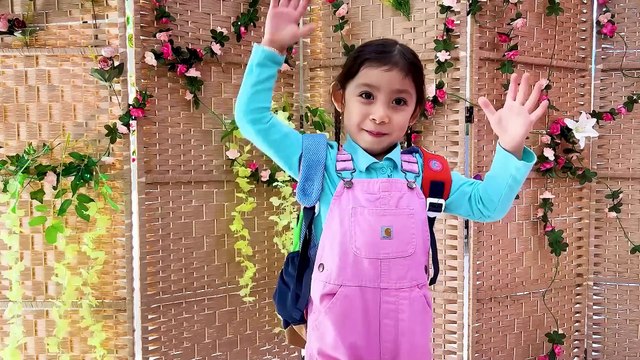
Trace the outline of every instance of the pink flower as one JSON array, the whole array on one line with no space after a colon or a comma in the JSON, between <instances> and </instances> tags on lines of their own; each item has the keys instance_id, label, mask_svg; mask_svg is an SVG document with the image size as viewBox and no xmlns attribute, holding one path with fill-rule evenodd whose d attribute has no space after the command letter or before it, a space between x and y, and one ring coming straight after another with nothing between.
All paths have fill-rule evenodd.
<instances>
[{"instance_id":1,"label":"pink flower","mask_svg":"<svg viewBox=\"0 0 640 360\"><path fill-rule=\"evenodd\" d=\"M239 30L240 32L241 38L244 38L246 36L247 32L246 28L244 26L240 26Z\"/></svg>"},{"instance_id":2,"label":"pink flower","mask_svg":"<svg viewBox=\"0 0 640 360\"><path fill-rule=\"evenodd\" d=\"M248 164L248 167L252 172L258 169L259 166L258 165L255 161L253 161Z\"/></svg>"},{"instance_id":3,"label":"pink flower","mask_svg":"<svg viewBox=\"0 0 640 360\"><path fill-rule=\"evenodd\" d=\"M185 76L194 77L200 78L201 77L201 73L194 68L190 68L185 74Z\"/></svg>"},{"instance_id":4,"label":"pink flower","mask_svg":"<svg viewBox=\"0 0 640 360\"><path fill-rule=\"evenodd\" d=\"M144 55L144 62L148 64L148 65L155 66L153 67L157 66L157 60L155 59L155 55L151 52L147 51Z\"/></svg>"},{"instance_id":5,"label":"pink flower","mask_svg":"<svg viewBox=\"0 0 640 360\"><path fill-rule=\"evenodd\" d=\"M204 53L202 49L198 48L194 49L196 50L200 58L203 59L204 57Z\"/></svg>"},{"instance_id":6,"label":"pink flower","mask_svg":"<svg viewBox=\"0 0 640 360\"><path fill-rule=\"evenodd\" d=\"M445 36L441 33L439 34L435 37L439 40L443 40Z\"/></svg>"},{"instance_id":7,"label":"pink flower","mask_svg":"<svg viewBox=\"0 0 640 360\"><path fill-rule=\"evenodd\" d=\"M604 24L601 30L602 33L610 37L614 37L617 30L617 25L616 25L611 22L608 22Z\"/></svg>"},{"instance_id":8,"label":"pink flower","mask_svg":"<svg viewBox=\"0 0 640 360\"><path fill-rule=\"evenodd\" d=\"M561 345L554 344L553 346L553 350L555 353L558 358L564 354L564 350Z\"/></svg>"},{"instance_id":9,"label":"pink flower","mask_svg":"<svg viewBox=\"0 0 640 360\"><path fill-rule=\"evenodd\" d=\"M265 169L267 170L264 170L260 173L261 181L265 182L268 181L270 176L271 172L269 169Z\"/></svg>"},{"instance_id":10,"label":"pink flower","mask_svg":"<svg viewBox=\"0 0 640 360\"><path fill-rule=\"evenodd\" d=\"M222 46L215 42L212 42L211 45L211 49L216 55L220 55L222 54L221 47Z\"/></svg>"},{"instance_id":11,"label":"pink flower","mask_svg":"<svg viewBox=\"0 0 640 360\"><path fill-rule=\"evenodd\" d=\"M436 93L436 86L435 84L431 84L427 89L427 96L428 98L432 98Z\"/></svg>"},{"instance_id":12,"label":"pink flower","mask_svg":"<svg viewBox=\"0 0 640 360\"><path fill-rule=\"evenodd\" d=\"M117 128L117 129L120 134L128 134L129 132L128 128L121 123L118 123Z\"/></svg>"},{"instance_id":13,"label":"pink flower","mask_svg":"<svg viewBox=\"0 0 640 360\"><path fill-rule=\"evenodd\" d=\"M549 147L545 147L543 151L543 155L548 159L552 161L555 159L555 150Z\"/></svg>"},{"instance_id":14,"label":"pink flower","mask_svg":"<svg viewBox=\"0 0 640 360\"><path fill-rule=\"evenodd\" d=\"M550 169L554 167L554 162L550 161L545 161L547 162L542 163L539 168L540 171L544 171Z\"/></svg>"},{"instance_id":15,"label":"pink flower","mask_svg":"<svg viewBox=\"0 0 640 360\"><path fill-rule=\"evenodd\" d=\"M609 0L598 0L598 4L600 5L604 5L608 3Z\"/></svg>"},{"instance_id":16,"label":"pink flower","mask_svg":"<svg viewBox=\"0 0 640 360\"><path fill-rule=\"evenodd\" d=\"M340 17L344 17L348 12L348 7L346 3L345 3L336 11L335 15L340 18Z\"/></svg>"},{"instance_id":17,"label":"pink flower","mask_svg":"<svg viewBox=\"0 0 640 360\"><path fill-rule=\"evenodd\" d=\"M445 22L445 26L449 29L455 29L455 20L452 18L446 18Z\"/></svg>"},{"instance_id":18,"label":"pink flower","mask_svg":"<svg viewBox=\"0 0 640 360\"><path fill-rule=\"evenodd\" d=\"M546 225L544 231L547 232L552 231L556 228L551 224L550 223Z\"/></svg>"},{"instance_id":19,"label":"pink flower","mask_svg":"<svg viewBox=\"0 0 640 360\"><path fill-rule=\"evenodd\" d=\"M621 115L626 115L628 112L625 106L623 105L619 105L616 109L617 113Z\"/></svg>"},{"instance_id":20,"label":"pink flower","mask_svg":"<svg viewBox=\"0 0 640 360\"><path fill-rule=\"evenodd\" d=\"M4 32L8 31L9 27L8 15L4 14L0 15L0 31Z\"/></svg>"},{"instance_id":21,"label":"pink flower","mask_svg":"<svg viewBox=\"0 0 640 360\"><path fill-rule=\"evenodd\" d=\"M540 208L538 208L536 213L536 217L539 218L541 218L544 214L544 209Z\"/></svg>"},{"instance_id":22,"label":"pink flower","mask_svg":"<svg viewBox=\"0 0 640 360\"><path fill-rule=\"evenodd\" d=\"M136 94L136 98L139 102L140 103L144 102L143 101L143 98L141 94L139 92L137 93Z\"/></svg>"},{"instance_id":23,"label":"pink flower","mask_svg":"<svg viewBox=\"0 0 640 360\"><path fill-rule=\"evenodd\" d=\"M162 46L163 59L170 60L174 58L172 49L170 43L164 43Z\"/></svg>"},{"instance_id":24,"label":"pink flower","mask_svg":"<svg viewBox=\"0 0 640 360\"><path fill-rule=\"evenodd\" d=\"M443 89L440 89L436 90L436 96L440 102L444 102L445 98L446 100L447 95L446 91Z\"/></svg>"},{"instance_id":25,"label":"pink flower","mask_svg":"<svg viewBox=\"0 0 640 360\"><path fill-rule=\"evenodd\" d=\"M294 182L293 183L292 181L291 186L294 191L297 189L298 183Z\"/></svg>"},{"instance_id":26,"label":"pink flower","mask_svg":"<svg viewBox=\"0 0 640 360\"><path fill-rule=\"evenodd\" d=\"M512 27L513 25L514 29L519 30L523 29L527 24L527 20L524 18L519 18L512 23Z\"/></svg>"},{"instance_id":27,"label":"pink flower","mask_svg":"<svg viewBox=\"0 0 640 360\"><path fill-rule=\"evenodd\" d=\"M608 22L611 18L612 14L609 12L605 13L604 13L600 15L599 14L598 20L601 24L602 25L603 25Z\"/></svg>"},{"instance_id":28,"label":"pink flower","mask_svg":"<svg viewBox=\"0 0 640 360\"><path fill-rule=\"evenodd\" d=\"M557 166L558 168L562 168L564 165L566 161L567 160L563 157L558 157L557 161L556 159Z\"/></svg>"},{"instance_id":29,"label":"pink flower","mask_svg":"<svg viewBox=\"0 0 640 360\"><path fill-rule=\"evenodd\" d=\"M509 43L511 39L510 38L507 34L499 33L498 34L498 39L501 44L505 44Z\"/></svg>"},{"instance_id":30,"label":"pink flower","mask_svg":"<svg viewBox=\"0 0 640 360\"><path fill-rule=\"evenodd\" d=\"M539 103L541 103L547 100L549 100L549 97L547 95L543 94L543 96L542 94L539 100Z\"/></svg>"},{"instance_id":31,"label":"pink flower","mask_svg":"<svg viewBox=\"0 0 640 360\"><path fill-rule=\"evenodd\" d=\"M187 65L183 64L179 64L176 69L176 72L178 76L181 76L185 74L188 70L188 69Z\"/></svg>"},{"instance_id":32,"label":"pink flower","mask_svg":"<svg viewBox=\"0 0 640 360\"><path fill-rule=\"evenodd\" d=\"M549 360L549 356L545 354L546 355L542 355L538 356L537 360Z\"/></svg>"},{"instance_id":33,"label":"pink flower","mask_svg":"<svg viewBox=\"0 0 640 360\"><path fill-rule=\"evenodd\" d=\"M240 152L236 149L230 149L225 153L229 159L234 160L240 156Z\"/></svg>"},{"instance_id":34,"label":"pink flower","mask_svg":"<svg viewBox=\"0 0 640 360\"><path fill-rule=\"evenodd\" d=\"M130 107L129 110L132 117L139 118L143 117L145 114L145 113L144 109L135 107Z\"/></svg>"},{"instance_id":35,"label":"pink flower","mask_svg":"<svg viewBox=\"0 0 640 360\"><path fill-rule=\"evenodd\" d=\"M326 2L330 4L334 3L336 1L334 0L327 0Z\"/></svg>"},{"instance_id":36,"label":"pink flower","mask_svg":"<svg viewBox=\"0 0 640 360\"><path fill-rule=\"evenodd\" d=\"M291 55L294 56L297 54L297 49L295 46L293 49L292 47Z\"/></svg>"},{"instance_id":37,"label":"pink flower","mask_svg":"<svg viewBox=\"0 0 640 360\"><path fill-rule=\"evenodd\" d=\"M189 91L187 91L185 97L186 100L192 100L194 96L194 94Z\"/></svg>"},{"instance_id":38,"label":"pink flower","mask_svg":"<svg viewBox=\"0 0 640 360\"><path fill-rule=\"evenodd\" d=\"M160 22L162 24L170 24L171 22L170 18L165 17L161 19Z\"/></svg>"},{"instance_id":39,"label":"pink flower","mask_svg":"<svg viewBox=\"0 0 640 360\"><path fill-rule=\"evenodd\" d=\"M168 42L169 40L169 38L172 33L172 31L166 31L164 32L160 32L156 34L156 38L161 41L164 42Z\"/></svg>"},{"instance_id":40,"label":"pink flower","mask_svg":"<svg viewBox=\"0 0 640 360\"><path fill-rule=\"evenodd\" d=\"M614 120L614 117L609 113L607 112L603 114L603 120L606 122L610 122Z\"/></svg>"},{"instance_id":41,"label":"pink flower","mask_svg":"<svg viewBox=\"0 0 640 360\"><path fill-rule=\"evenodd\" d=\"M561 126L557 122L553 122L550 126L549 129L549 133L554 136L560 134L561 130Z\"/></svg>"},{"instance_id":42,"label":"pink flower","mask_svg":"<svg viewBox=\"0 0 640 360\"><path fill-rule=\"evenodd\" d=\"M49 170L46 174L45 178L43 180L44 183L52 187L56 186L57 184L57 178L56 174L50 171Z\"/></svg>"},{"instance_id":43,"label":"pink flower","mask_svg":"<svg viewBox=\"0 0 640 360\"><path fill-rule=\"evenodd\" d=\"M515 60L515 58L519 55L519 51L518 50L515 50L511 51L505 52L504 56L509 60Z\"/></svg>"},{"instance_id":44,"label":"pink flower","mask_svg":"<svg viewBox=\"0 0 640 360\"><path fill-rule=\"evenodd\" d=\"M411 135L411 142L414 143L419 139L419 134L415 133L414 133L412 134Z\"/></svg>"},{"instance_id":45,"label":"pink flower","mask_svg":"<svg viewBox=\"0 0 640 360\"><path fill-rule=\"evenodd\" d=\"M551 142L551 137L547 135L544 135L540 137L540 141L545 144L550 144Z\"/></svg>"},{"instance_id":46,"label":"pink flower","mask_svg":"<svg viewBox=\"0 0 640 360\"><path fill-rule=\"evenodd\" d=\"M425 104L425 110L428 116L432 116L433 115L435 111L433 103L431 101L427 101Z\"/></svg>"},{"instance_id":47,"label":"pink flower","mask_svg":"<svg viewBox=\"0 0 640 360\"><path fill-rule=\"evenodd\" d=\"M565 127L567 126L565 121L564 118L559 118L554 121L559 124L561 127Z\"/></svg>"},{"instance_id":48,"label":"pink flower","mask_svg":"<svg viewBox=\"0 0 640 360\"><path fill-rule=\"evenodd\" d=\"M289 71L293 69L288 65L289 64L284 63L281 66L280 71Z\"/></svg>"},{"instance_id":49,"label":"pink flower","mask_svg":"<svg viewBox=\"0 0 640 360\"><path fill-rule=\"evenodd\" d=\"M99 68L106 71L107 70L111 69L114 64L114 62L112 58L101 56L98 60L98 64Z\"/></svg>"},{"instance_id":50,"label":"pink flower","mask_svg":"<svg viewBox=\"0 0 640 360\"><path fill-rule=\"evenodd\" d=\"M610 218L615 218L617 217L617 213L613 212L607 212L607 217Z\"/></svg>"}]
</instances>

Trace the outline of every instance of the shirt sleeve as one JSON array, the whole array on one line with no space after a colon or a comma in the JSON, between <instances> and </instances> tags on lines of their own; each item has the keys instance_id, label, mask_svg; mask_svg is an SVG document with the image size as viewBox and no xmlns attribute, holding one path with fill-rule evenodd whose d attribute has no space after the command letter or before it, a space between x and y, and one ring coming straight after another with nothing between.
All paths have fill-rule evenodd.
<instances>
[{"instance_id":1,"label":"shirt sleeve","mask_svg":"<svg viewBox=\"0 0 640 360\"><path fill-rule=\"evenodd\" d=\"M536 156L530 149L525 147L521 161L498 145L490 170L485 176L483 181L466 178L458 172L452 172L452 182L450 195L446 203L445 212L467 218L474 221L485 222L497 221L503 218L509 211L517 195L536 161Z\"/></svg>"},{"instance_id":2,"label":"shirt sleeve","mask_svg":"<svg viewBox=\"0 0 640 360\"><path fill-rule=\"evenodd\" d=\"M302 151L302 135L279 119L271 111L272 97L279 69L284 62L284 56L256 43L253 48L237 98L234 111L236 123L243 137L247 139L292 177L298 179L300 155Z\"/></svg>"}]
</instances>

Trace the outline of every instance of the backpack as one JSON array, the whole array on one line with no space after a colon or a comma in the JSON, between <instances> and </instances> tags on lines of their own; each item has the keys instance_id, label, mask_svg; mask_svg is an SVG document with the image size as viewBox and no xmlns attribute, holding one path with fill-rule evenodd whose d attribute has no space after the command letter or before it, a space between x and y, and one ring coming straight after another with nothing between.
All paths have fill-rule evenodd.
<instances>
[{"instance_id":1,"label":"backpack","mask_svg":"<svg viewBox=\"0 0 640 360\"><path fill-rule=\"evenodd\" d=\"M305 341L306 310L310 294L311 280L315 258L314 239L313 222L322 187L326 160L327 138L322 134L304 134L302 138L302 152L300 162L300 174L295 196L302 208L294 234L294 243L291 250L286 257L278 278L273 298L277 313L282 320L287 343L304 349ZM451 188L451 175L448 163L445 158L418 147L411 147L402 151L402 156L414 157L419 151L423 155L423 178L421 186L427 202L427 212L431 244L433 273L428 285L435 285L439 272L439 266L434 228L435 221L438 215L442 213Z\"/></svg>"}]
</instances>

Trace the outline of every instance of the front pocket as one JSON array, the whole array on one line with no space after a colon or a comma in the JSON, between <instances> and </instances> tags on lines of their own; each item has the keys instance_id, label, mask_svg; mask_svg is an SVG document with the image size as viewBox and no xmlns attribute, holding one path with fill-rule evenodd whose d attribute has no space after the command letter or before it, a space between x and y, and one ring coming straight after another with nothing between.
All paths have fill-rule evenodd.
<instances>
[{"instance_id":1,"label":"front pocket","mask_svg":"<svg viewBox=\"0 0 640 360\"><path fill-rule=\"evenodd\" d=\"M372 259L385 259L406 257L411 255L415 252L417 240L415 227L417 223L414 210L410 208L398 209L381 209L358 207L354 207L351 212L350 233L350 241L353 252L360 257Z\"/></svg>"},{"instance_id":2,"label":"front pocket","mask_svg":"<svg viewBox=\"0 0 640 360\"><path fill-rule=\"evenodd\" d=\"M341 300L342 286L318 281L317 286L312 286L312 293L311 295L313 303L312 310L309 316L308 326L313 330L323 318L331 317L331 309Z\"/></svg>"}]
</instances>

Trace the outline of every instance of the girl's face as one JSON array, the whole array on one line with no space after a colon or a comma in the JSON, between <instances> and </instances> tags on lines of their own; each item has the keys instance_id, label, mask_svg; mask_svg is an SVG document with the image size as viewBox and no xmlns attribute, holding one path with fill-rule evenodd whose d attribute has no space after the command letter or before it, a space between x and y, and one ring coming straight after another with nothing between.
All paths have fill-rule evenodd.
<instances>
[{"instance_id":1,"label":"girl's face","mask_svg":"<svg viewBox=\"0 0 640 360\"><path fill-rule=\"evenodd\" d=\"M355 78L348 83L345 90L341 89L335 84L332 90L332 99L336 108L343 113L343 124L346 132L361 148L380 161L404 136L408 127L416 121L420 111L416 107L416 95L415 86L410 78L395 68L374 67L370 66L362 68Z\"/></svg>"}]
</instances>

